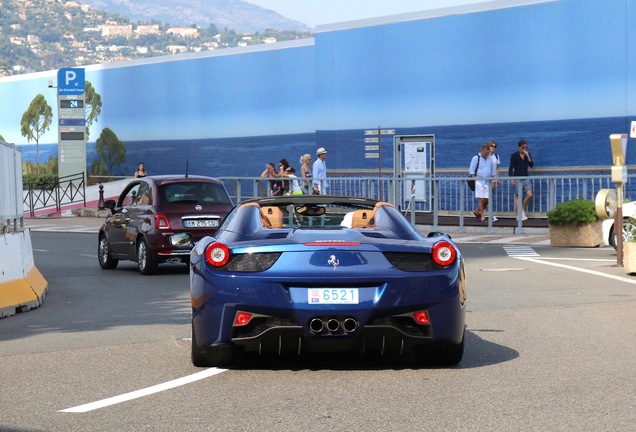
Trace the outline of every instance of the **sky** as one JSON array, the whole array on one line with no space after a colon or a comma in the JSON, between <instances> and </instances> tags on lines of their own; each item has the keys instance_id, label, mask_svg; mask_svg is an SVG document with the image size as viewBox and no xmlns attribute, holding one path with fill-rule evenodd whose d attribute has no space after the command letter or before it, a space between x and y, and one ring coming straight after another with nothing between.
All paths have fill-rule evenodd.
<instances>
[{"instance_id":1,"label":"sky","mask_svg":"<svg viewBox=\"0 0 636 432\"><path fill-rule=\"evenodd\" d=\"M485 0L346 0L245 0L245 1L274 11L287 18L298 21L313 27L321 25L406 13L481 2Z\"/></svg>"}]
</instances>

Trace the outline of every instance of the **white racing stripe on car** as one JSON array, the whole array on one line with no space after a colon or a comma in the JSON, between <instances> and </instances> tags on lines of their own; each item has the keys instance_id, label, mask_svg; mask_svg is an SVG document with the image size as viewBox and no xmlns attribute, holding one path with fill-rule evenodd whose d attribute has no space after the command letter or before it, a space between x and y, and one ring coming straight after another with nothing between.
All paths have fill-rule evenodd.
<instances>
[{"instance_id":1,"label":"white racing stripe on car","mask_svg":"<svg viewBox=\"0 0 636 432\"><path fill-rule=\"evenodd\" d=\"M106 407L146 396L174 388L194 382L225 372L228 369L210 368L203 371L164 383L156 385L117 396L86 404L58 411L66 413L83 413Z\"/></svg>"}]
</instances>

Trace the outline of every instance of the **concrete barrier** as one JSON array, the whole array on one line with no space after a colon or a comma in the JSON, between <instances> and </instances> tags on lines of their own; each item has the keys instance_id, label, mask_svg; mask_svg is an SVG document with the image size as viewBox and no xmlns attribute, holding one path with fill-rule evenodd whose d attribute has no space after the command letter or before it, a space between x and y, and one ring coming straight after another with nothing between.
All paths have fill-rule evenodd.
<instances>
[{"instance_id":1,"label":"concrete barrier","mask_svg":"<svg viewBox=\"0 0 636 432\"><path fill-rule=\"evenodd\" d=\"M14 315L18 309L24 312L41 305L48 289L48 283L35 265L33 257L30 230L19 232L0 234L0 318Z\"/></svg>"}]
</instances>

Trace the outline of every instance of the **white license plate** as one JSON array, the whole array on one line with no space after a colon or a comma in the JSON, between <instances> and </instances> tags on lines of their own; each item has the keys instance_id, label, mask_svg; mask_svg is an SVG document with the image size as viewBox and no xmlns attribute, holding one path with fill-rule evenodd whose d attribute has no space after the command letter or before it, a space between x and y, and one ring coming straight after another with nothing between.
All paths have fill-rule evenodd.
<instances>
[{"instance_id":1,"label":"white license plate","mask_svg":"<svg viewBox=\"0 0 636 432\"><path fill-rule=\"evenodd\" d=\"M218 227L218 220L186 220L184 226L189 228L206 227Z\"/></svg>"},{"instance_id":2,"label":"white license plate","mask_svg":"<svg viewBox=\"0 0 636 432\"><path fill-rule=\"evenodd\" d=\"M308 304L359 304L358 288L330 288L328 289L308 289Z\"/></svg>"}]
</instances>

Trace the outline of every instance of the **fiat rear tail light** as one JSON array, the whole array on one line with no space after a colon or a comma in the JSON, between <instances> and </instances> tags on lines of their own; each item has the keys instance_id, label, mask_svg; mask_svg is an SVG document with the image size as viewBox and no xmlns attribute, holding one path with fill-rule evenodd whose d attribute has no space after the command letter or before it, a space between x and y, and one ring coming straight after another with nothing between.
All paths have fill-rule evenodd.
<instances>
[{"instance_id":1,"label":"fiat rear tail light","mask_svg":"<svg viewBox=\"0 0 636 432\"><path fill-rule=\"evenodd\" d=\"M155 217L155 227L158 229L171 229L170 223L166 215L162 214L156 214Z\"/></svg>"},{"instance_id":2,"label":"fiat rear tail light","mask_svg":"<svg viewBox=\"0 0 636 432\"><path fill-rule=\"evenodd\" d=\"M215 242L208 245L205 251L205 256L206 262L210 265L214 267L221 267L225 265L228 261L230 257L230 252L227 246L219 242Z\"/></svg>"},{"instance_id":3,"label":"fiat rear tail light","mask_svg":"<svg viewBox=\"0 0 636 432\"><path fill-rule=\"evenodd\" d=\"M436 264L440 266L445 267L452 265L455 261L457 256L457 252L453 245L449 242L445 241L442 241L435 243L432 249L432 256L433 260Z\"/></svg>"}]
</instances>

